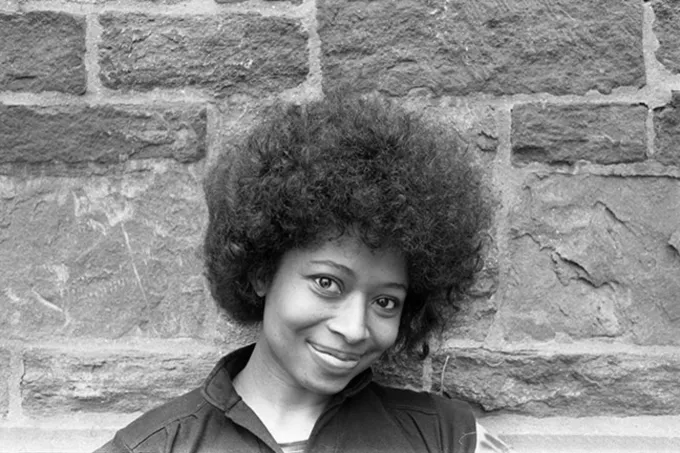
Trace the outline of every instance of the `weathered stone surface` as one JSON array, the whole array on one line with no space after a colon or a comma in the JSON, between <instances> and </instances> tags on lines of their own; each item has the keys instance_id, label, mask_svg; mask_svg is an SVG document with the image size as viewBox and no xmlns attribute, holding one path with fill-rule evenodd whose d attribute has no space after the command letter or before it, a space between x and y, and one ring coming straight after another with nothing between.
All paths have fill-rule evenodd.
<instances>
[{"instance_id":1,"label":"weathered stone surface","mask_svg":"<svg viewBox=\"0 0 680 453\"><path fill-rule=\"evenodd\" d=\"M481 107L465 105L458 106L442 105L431 106L427 103L417 100L403 103L404 108L418 115L422 115L426 121L430 121L446 129L456 131L462 140L461 146L486 153L495 153L498 147L499 134L495 108L487 106ZM483 155L478 158L485 159ZM487 156L492 159L493 155Z\"/></svg>"},{"instance_id":2,"label":"weathered stone surface","mask_svg":"<svg viewBox=\"0 0 680 453\"><path fill-rule=\"evenodd\" d=\"M647 108L642 105L551 105L530 104L516 106L512 112L512 152L513 162L521 164L536 162L555 164L572 164L579 160L584 160L601 164L611 164L641 161L646 159L646 128Z\"/></svg>"},{"instance_id":3,"label":"weathered stone surface","mask_svg":"<svg viewBox=\"0 0 680 453\"><path fill-rule=\"evenodd\" d=\"M454 106L436 102L431 106L429 102L418 98L406 100L402 105L409 111L422 116L425 121L430 121L446 130L455 131L451 138L475 163L481 174L487 188L493 188L493 174L495 154L499 143L499 132L496 109L487 106L481 107L462 103ZM495 234L490 231L482 251L483 267L476 275L473 285L464 299L456 302L455 308L447 312L444 316L447 321L446 337L462 338L483 341L496 312L496 303L492 298L498 286L498 259L496 245L494 241ZM500 195L489 191L486 195L496 209Z\"/></svg>"},{"instance_id":4,"label":"weathered stone surface","mask_svg":"<svg viewBox=\"0 0 680 453\"><path fill-rule=\"evenodd\" d=\"M45 178L0 177L0 268L3 274L0 289L0 337L36 340L58 336L91 336L109 338L126 336L167 337L212 337L217 318L215 305L211 299L202 275L201 244L206 214L200 182L201 176L195 168L170 163L156 164L152 171L92 178Z\"/></svg>"},{"instance_id":5,"label":"weathered stone surface","mask_svg":"<svg viewBox=\"0 0 680 453\"><path fill-rule=\"evenodd\" d=\"M415 360L401 361L396 361L383 358L373 365L374 380L385 385L401 388L408 388L416 390L423 390L423 362Z\"/></svg>"},{"instance_id":6,"label":"weathered stone surface","mask_svg":"<svg viewBox=\"0 0 680 453\"><path fill-rule=\"evenodd\" d=\"M37 92L46 91L55 91L73 94L84 94L86 90L86 75L84 63L85 45L85 17L76 17L62 13L43 11L20 14L0 14L0 90Z\"/></svg>"},{"instance_id":7,"label":"weathered stone surface","mask_svg":"<svg viewBox=\"0 0 680 453\"><path fill-rule=\"evenodd\" d=\"M677 26L680 21L680 3L676 0L662 0L651 3L655 14L655 19L653 29L660 45L656 52L656 57L666 68L674 73L680 73L680 37Z\"/></svg>"},{"instance_id":8,"label":"weathered stone surface","mask_svg":"<svg viewBox=\"0 0 680 453\"><path fill-rule=\"evenodd\" d=\"M9 351L0 348L0 419L7 415L9 407L9 389L8 387L11 373L10 362L10 355Z\"/></svg>"},{"instance_id":9,"label":"weathered stone surface","mask_svg":"<svg viewBox=\"0 0 680 453\"><path fill-rule=\"evenodd\" d=\"M516 0L500 2L496 0L415 2L411 0L350 1L345 0L324 0L319 2L319 32L322 42L322 64L325 87L347 85L360 90L378 90L394 95L404 95L413 90L426 90L436 95L465 95L476 92L504 94L547 92L555 94L581 94L594 89L608 94L613 88L630 85L640 88L645 82L642 48L642 4L633 0L578 1L564 0L552 2Z\"/></svg>"},{"instance_id":10,"label":"weathered stone surface","mask_svg":"<svg viewBox=\"0 0 680 453\"><path fill-rule=\"evenodd\" d=\"M78 426L78 424L71 429L43 427L0 426L0 434L2 453L37 452L91 452L96 450L114 437L116 429L101 429L92 425L97 425L99 419L92 417L88 426Z\"/></svg>"},{"instance_id":11,"label":"weathered stone surface","mask_svg":"<svg viewBox=\"0 0 680 453\"><path fill-rule=\"evenodd\" d=\"M81 411L94 412L125 412L146 411L199 386L206 377L219 358L219 354L206 352L198 353L178 353L174 354L146 353L134 351L124 352L55 353L51 351L31 350L24 355L24 373L21 384L23 410L33 416L53 416Z\"/></svg>"},{"instance_id":12,"label":"weathered stone surface","mask_svg":"<svg viewBox=\"0 0 680 453\"><path fill-rule=\"evenodd\" d=\"M75 5L99 5L114 4L120 0L63 0L65 3ZM151 4L164 5L175 5L186 2L183 0L133 0L134 4L145 5ZM49 3L51 0L35 0L33 4Z\"/></svg>"},{"instance_id":13,"label":"weathered stone surface","mask_svg":"<svg viewBox=\"0 0 680 453\"><path fill-rule=\"evenodd\" d=\"M256 96L267 96L295 86L305 81L308 71L307 34L302 31L299 20L277 17L264 17L253 14L236 14L227 16L177 17L108 13L99 17L103 30L100 51L101 81L107 88L145 91L157 88L191 88L204 89L220 95L246 93Z\"/></svg>"},{"instance_id":14,"label":"weathered stone surface","mask_svg":"<svg viewBox=\"0 0 680 453\"><path fill-rule=\"evenodd\" d=\"M658 108L654 110L655 150L654 159L666 165L673 165L680 166L680 92L676 91L672 96L671 102L665 106Z\"/></svg>"},{"instance_id":15,"label":"weathered stone surface","mask_svg":"<svg viewBox=\"0 0 680 453\"><path fill-rule=\"evenodd\" d=\"M221 4L241 3L246 1L248 0L215 0L216 3ZM277 2L283 2L288 1L293 4L298 5L302 3L302 0L266 0L266 1L279 3Z\"/></svg>"},{"instance_id":16,"label":"weathered stone surface","mask_svg":"<svg viewBox=\"0 0 680 453\"><path fill-rule=\"evenodd\" d=\"M183 109L134 106L72 106L50 107L26 106L0 106L0 163L20 163L37 164L60 162L68 164L99 163L114 163L130 159L153 158L172 158L182 162L188 162L200 159L205 155L206 111L203 106L188 106Z\"/></svg>"},{"instance_id":17,"label":"weathered stone surface","mask_svg":"<svg viewBox=\"0 0 680 453\"><path fill-rule=\"evenodd\" d=\"M507 275L500 277L504 287L496 296L503 301L496 318L492 334L507 341L543 341L573 338L608 337L644 345L667 344L680 345L680 256L673 247L673 238L680 224L680 180L668 178L637 177L614 177L553 175L542 177L532 176L525 181L520 202L512 208L510 218L511 234L507 259L511 264Z\"/></svg>"},{"instance_id":18,"label":"weathered stone surface","mask_svg":"<svg viewBox=\"0 0 680 453\"><path fill-rule=\"evenodd\" d=\"M478 404L487 411L509 411L543 416L554 415L578 416L608 414L614 415L677 414L680 406L680 389L677 385L677 376L680 371L680 355L655 356L624 354L577 354L522 352L510 353L473 349L458 349L440 353L433 357L433 375L434 391L440 391L439 383L444 382L444 390L456 397Z\"/></svg>"}]
</instances>

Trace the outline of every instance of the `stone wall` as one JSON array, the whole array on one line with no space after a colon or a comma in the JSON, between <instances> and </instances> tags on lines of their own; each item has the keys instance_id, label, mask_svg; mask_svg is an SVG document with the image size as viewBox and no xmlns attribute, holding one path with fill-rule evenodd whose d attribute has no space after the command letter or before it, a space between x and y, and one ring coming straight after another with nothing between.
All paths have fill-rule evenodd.
<instances>
[{"instance_id":1,"label":"stone wall","mask_svg":"<svg viewBox=\"0 0 680 453\"><path fill-rule=\"evenodd\" d=\"M197 385L220 355L253 338L253 330L234 324L215 309L202 276L200 245L206 214L199 181L215 155L248 130L259 110L276 99L304 102L319 97L323 89L349 85L363 92L375 90L456 130L485 171L497 209L486 253L486 264L469 299L461 304L439 346L428 360L409 369L382 368L380 378L386 382L453 394L509 423L491 423L498 431L515 432L517 418L656 417L670 426L680 421L680 99L680 0L433 0L311 0L297 1L235 0L0 0L0 311L0 440L0 451L89 451L139 413Z\"/></svg>"}]
</instances>

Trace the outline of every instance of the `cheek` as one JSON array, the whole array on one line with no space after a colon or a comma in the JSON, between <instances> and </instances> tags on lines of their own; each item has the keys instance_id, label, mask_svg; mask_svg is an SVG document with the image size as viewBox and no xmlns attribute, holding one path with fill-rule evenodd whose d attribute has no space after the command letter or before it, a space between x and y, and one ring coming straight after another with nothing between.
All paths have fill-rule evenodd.
<instances>
[{"instance_id":1,"label":"cheek","mask_svg":"<svg viewBox=\"0 0 680 453\"><path fill-rule=\"evenodd\" d=\"M289 329L295 329L304 327L317 322L324 317L323 311L310 295L303 285L290 285L286 287L286 291L272 291L267 297L265 301L265 322L275 323L279 326L284 326Z\"/></svg>"},{"instance_id":2,"label":"cheek","mask_svg":"<svg viewBox=\"0 0 680 453\"><path fill-rule=\"evenodd\" d=\"M376 344L382 349L387 349L393 345L397 339L399 328L399 317L391 319L379 319L375 321L372 330L372 335Z\"/></svg>"}]
</instances>

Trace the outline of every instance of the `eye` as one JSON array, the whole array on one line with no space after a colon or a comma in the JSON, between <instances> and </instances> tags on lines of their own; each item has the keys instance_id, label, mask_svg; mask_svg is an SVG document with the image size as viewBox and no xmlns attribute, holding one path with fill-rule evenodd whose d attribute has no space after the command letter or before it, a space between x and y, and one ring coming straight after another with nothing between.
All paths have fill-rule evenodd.
<instances>
[{"instance_id":1,"label":"eye","mask_svg":"<svg viewBox=\"0 0 680 453\"><path fill-rule=\"evenodd\" d=\"M317 286L326 293L339 294L342 292L339 284L333 279L329 277L325 276L314 277L314 281Z\"/></svg>"},{"instance_id":2,"label":"eye","mask_svg":"<svg viewBox=\"0 0 680 453\"><path fill-rule=\"evenodd\" d=\"M373 302L384 311L393 311L397 309L399 305L397 300L387 297L379 297Z\"/></svg>"}]
</instances>

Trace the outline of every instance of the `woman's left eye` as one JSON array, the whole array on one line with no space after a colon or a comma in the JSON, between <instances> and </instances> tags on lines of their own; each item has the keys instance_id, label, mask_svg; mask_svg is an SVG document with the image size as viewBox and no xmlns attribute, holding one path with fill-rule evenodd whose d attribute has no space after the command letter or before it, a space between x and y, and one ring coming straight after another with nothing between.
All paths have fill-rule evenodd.
<instances>
[{"instance_id":1,"label":"woman's left eye","mask_svg":"<svg viewBox=\"0 0 680 453\"><path fill-rule=\"evenodd\" d=\"M321 276L316 278L315 276L314 281L319 288L325 292L335 293L339 294L341 291L339 284L330 277Z\"/></svg>"},{"instance_id":2,"label":"woman's left eye","mask_svg":"<svg viewBox=\"0 0 680 453\"><path fill-rule=\"evenodd\" d=\"M390 311L396 309L398 306L397 302L393 299L386 297L380 297L374 301L376 305L378 305L381 309Z\"/></svg>"}]
</instances>

